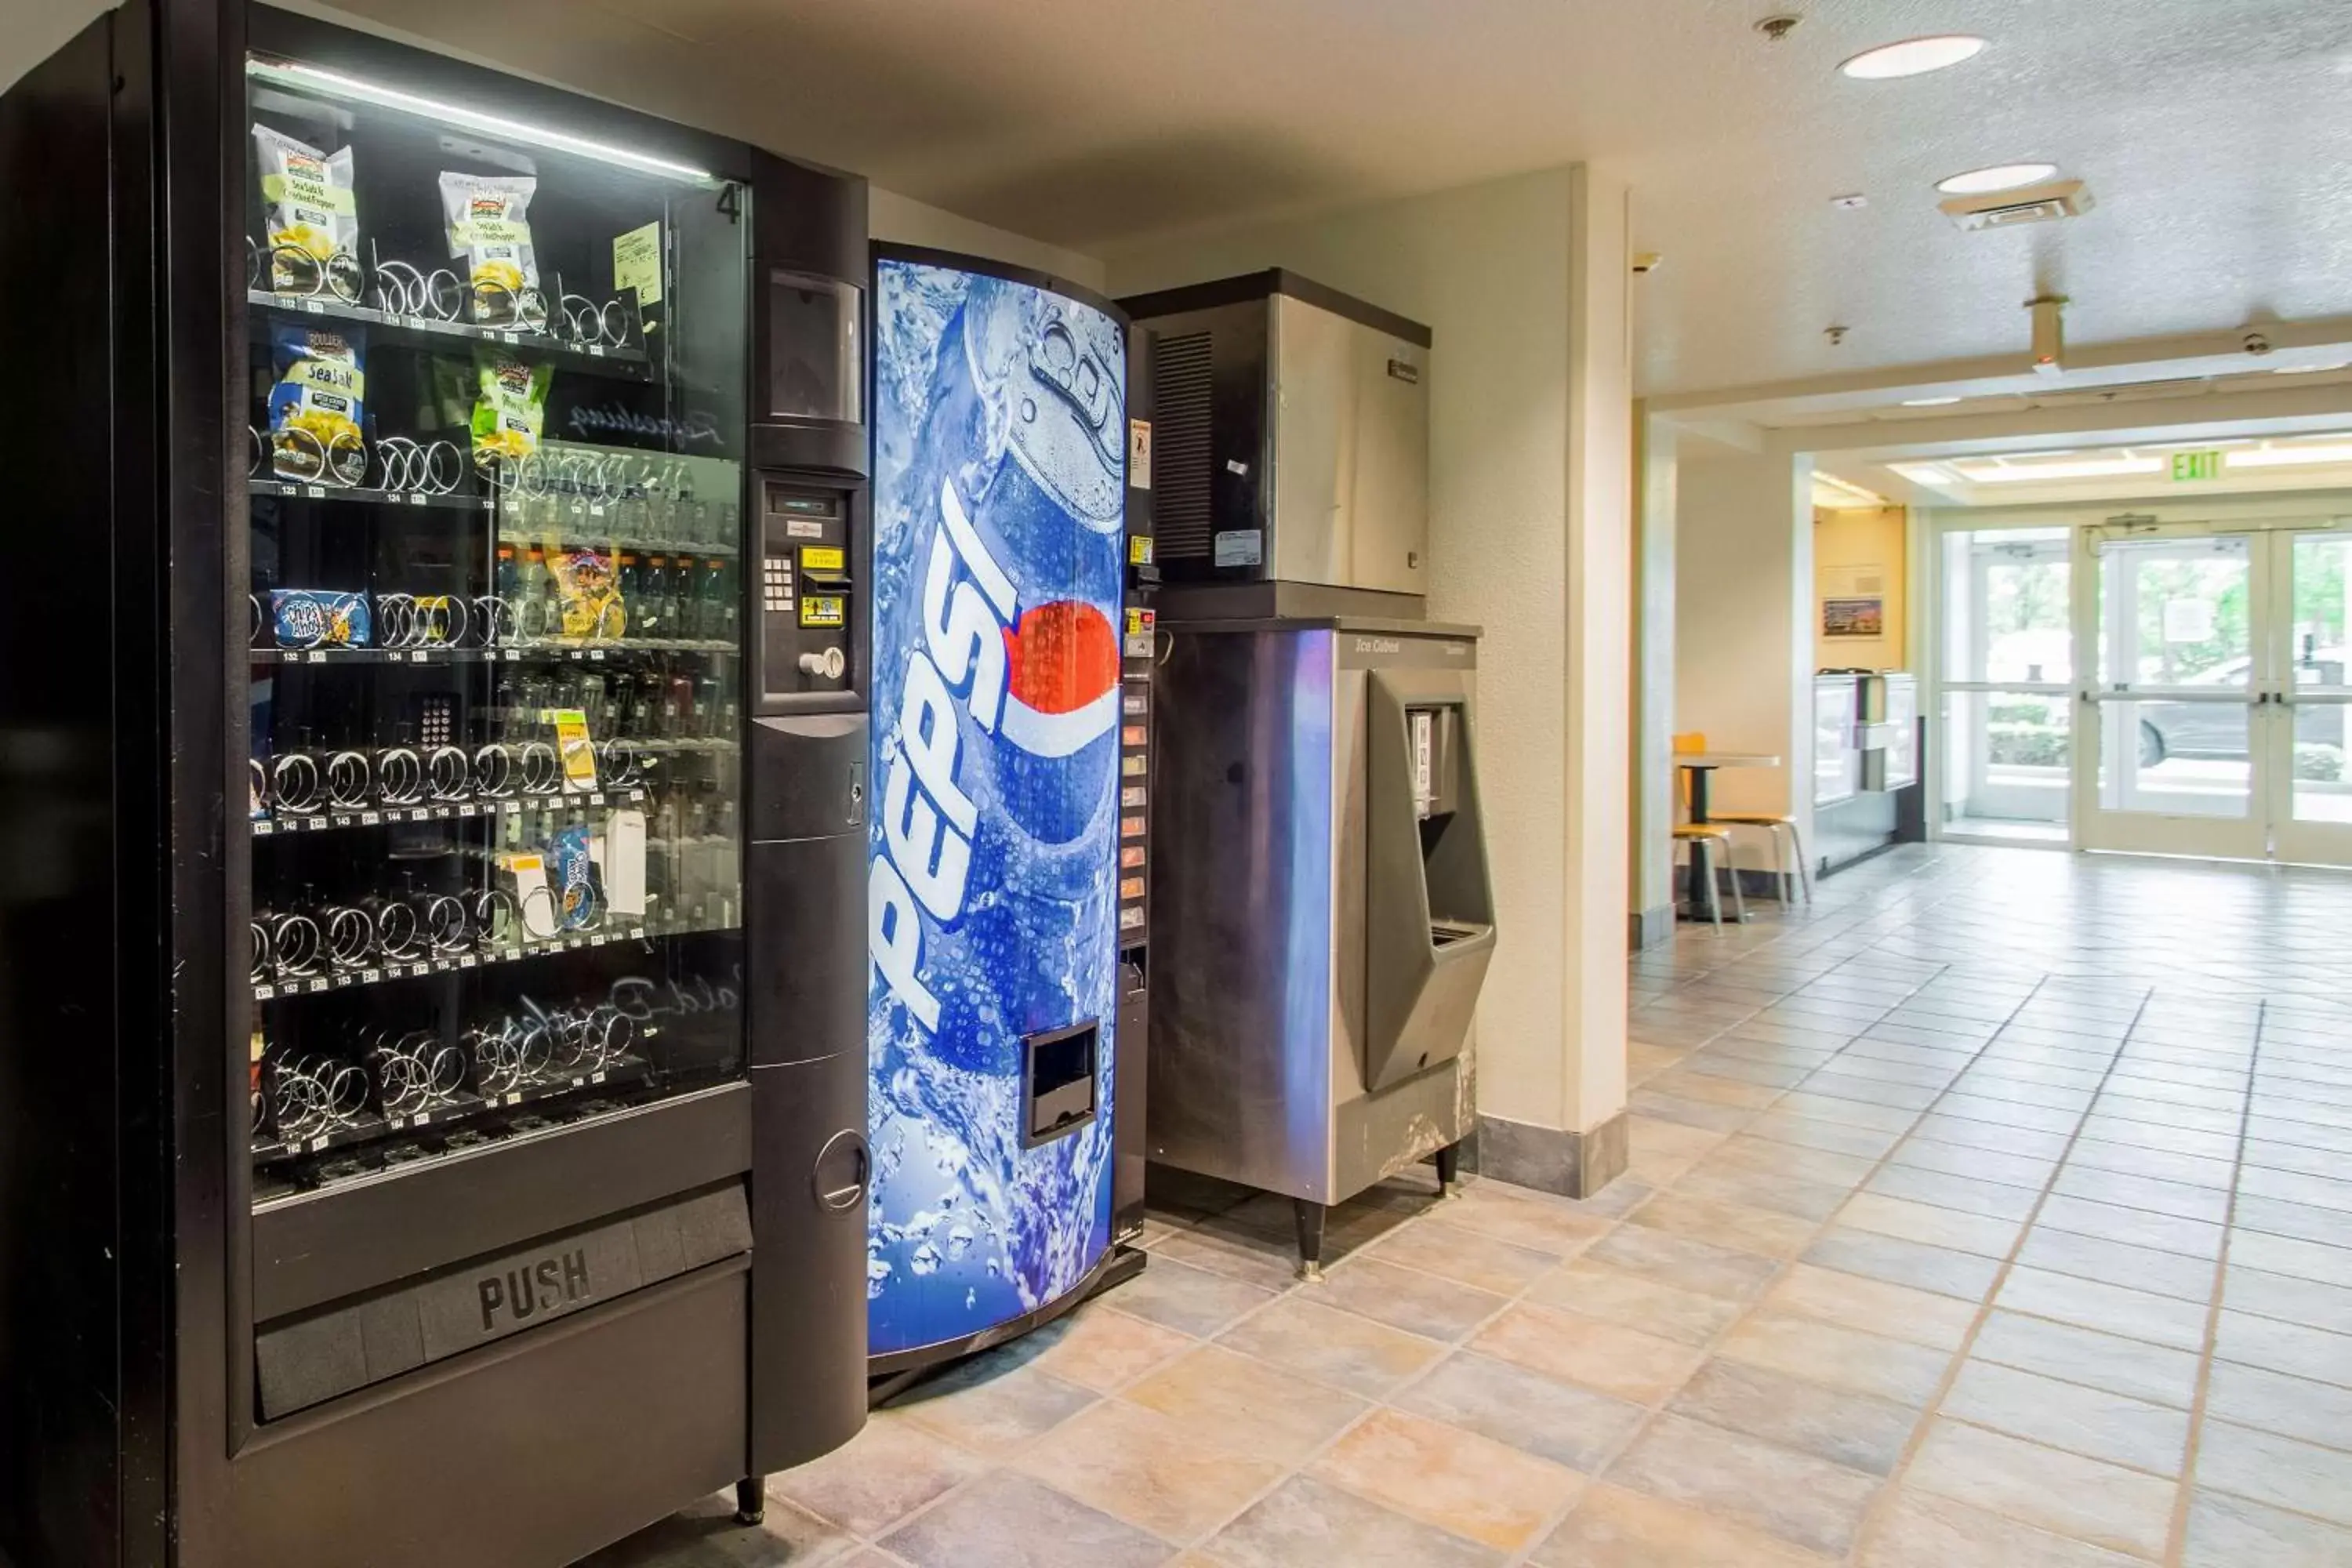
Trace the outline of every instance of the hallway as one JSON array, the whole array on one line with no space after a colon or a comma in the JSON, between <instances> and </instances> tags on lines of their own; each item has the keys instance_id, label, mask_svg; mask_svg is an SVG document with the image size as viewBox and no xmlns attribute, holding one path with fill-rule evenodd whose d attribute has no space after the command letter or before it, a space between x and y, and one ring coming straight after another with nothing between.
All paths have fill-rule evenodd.
<instances>
[{"instance_id":1,"label":"hallway","mask_svg":"<svg viewBox=\"0 0 2352 1568\"><path fill-rule=\"evenodd\" d=\"M2139 1562L2284 1568L2352 1561L2352 1221L2351 877L1998 849L1908 847L1827 882L1814 909L1717 935L1701 927L1634 961L1632 1172L1584 1205L1476 1182L1459 1202L1433 1207L1418 1172L1335 1214L1328 1283L1291 1282L1286 1205L1223 1191L1163 1209L1140 1280L883 1412L848 1449L775 1482L767 1531L734 1530L719 1500L594 1560L598 1566L1174 1564L1178 1568L1894 1564L1937 1568L2088 1568Z\"/></svg>"}]
</instances>

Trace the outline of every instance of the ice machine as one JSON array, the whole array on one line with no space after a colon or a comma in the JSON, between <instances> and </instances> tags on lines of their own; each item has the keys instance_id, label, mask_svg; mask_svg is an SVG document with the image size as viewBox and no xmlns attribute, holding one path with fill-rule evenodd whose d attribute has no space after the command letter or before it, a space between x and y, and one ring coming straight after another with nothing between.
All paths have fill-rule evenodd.
<instances>
[{"instance_id":1,"label":"ice machine","mask_svg":"<svg viewBox=\"0 0 2352 1568\"><path fill-rule=\"evenodd\" d=\"M1496 937L1477 787L1475 629L1423 620L1428 521L1428 406L1432 335L1424 326L1283 269L1134 296L1124 302L1150 342L1153 551L1164 581L1157 598L1149 964L1149 1158L1292 1196L1304 1271L1318 1273L1324 1211L1408 1164L1433 1158L1448 1187L1475 1121L1471 1020Z\"/></svg>"}]
</instances>

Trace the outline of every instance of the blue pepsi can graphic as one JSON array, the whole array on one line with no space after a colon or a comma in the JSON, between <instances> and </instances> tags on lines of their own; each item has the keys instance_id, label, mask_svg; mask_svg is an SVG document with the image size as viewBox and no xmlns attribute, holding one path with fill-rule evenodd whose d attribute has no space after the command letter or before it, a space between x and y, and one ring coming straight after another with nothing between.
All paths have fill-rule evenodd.
<instances>
[{"instance_id":1,"label":"blue pepsi can graphic","mask_svg":"<svg viewBox=\"0 0 2352 1568\"><path fill-rule=\"evenodd\" d=\"M1119 647L1126 444L1124 327L1107 310L1056 290L928 258L877 262L876 297L873 810L869 843L869 1118L874 1157L868 1258L870 1352L876 1357L950 1346L1055 1300L1083 1281L1108 1247L1113 1162ZM1024 1079L1025 1040L1093 1025L1095 1116L1055 1136L1034 1125Z\"/></svg>"}]
</instances>

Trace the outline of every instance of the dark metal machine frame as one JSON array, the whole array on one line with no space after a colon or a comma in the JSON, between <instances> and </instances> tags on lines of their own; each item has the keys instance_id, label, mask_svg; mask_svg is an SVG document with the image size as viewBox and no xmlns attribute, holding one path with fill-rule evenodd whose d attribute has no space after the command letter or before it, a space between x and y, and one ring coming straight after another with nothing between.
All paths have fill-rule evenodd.
<instances>
[{"instance_id":1,"label":"dark metal machine frame","mask_svg":"<svg viewBox=\"0 0 2352 1568\"><path fill-rule=\"evenodd\" d=\"M863 1423L862 662L844 690L757 710L751 724L829 727L831 745L753 749L747 862L753 971L745 1079L251 1214L243 1065L248 1005L227 934L245 926L249 850L230 813L246 768L247 715L226 675L244 661L246 317L236 254L244 215L243 65L247 44L359 71L379 67L461 100L493 93L512 117L579 122L740 180L755 195L755 258L866 285L864 184L533 83L237 0L131 0L84 31L0 98L0 172L13 207L0 252L7 372L0 399L0 465L30 526L12 531L10 604L0 627L0 1549L23 1567L558 1567L732 1481L814 1458ZM710 1189L749 1183L753 1246L675 1278L273 1422L256 1418L256 1322ZM747 469L792 470L838 489L863 531L864 429L756 428Z\"/></svg>"}]
</instances>

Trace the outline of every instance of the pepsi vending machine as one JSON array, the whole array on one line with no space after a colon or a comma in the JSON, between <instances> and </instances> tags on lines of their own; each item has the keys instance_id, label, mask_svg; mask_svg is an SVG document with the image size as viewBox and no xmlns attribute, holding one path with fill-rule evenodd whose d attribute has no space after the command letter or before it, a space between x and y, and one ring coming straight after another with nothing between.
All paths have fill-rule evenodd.
<instances>
[{"instance_id":1,"label":"pepsi vending machine","mask_svg":"<svg viewBox=\"0 0 2352 1568\"><path fill-rule=\"evenodd\" d=\"M967 258L879 247L876 267L872 609L873 819L868 832L869 1373L886 1377L978 1351L1045 1321L1079 1301L1111 1268L1118 957L1121 618L1126 555L1126 321L1113 305L1067 283Z\"/></svg>"}]
</instances>

